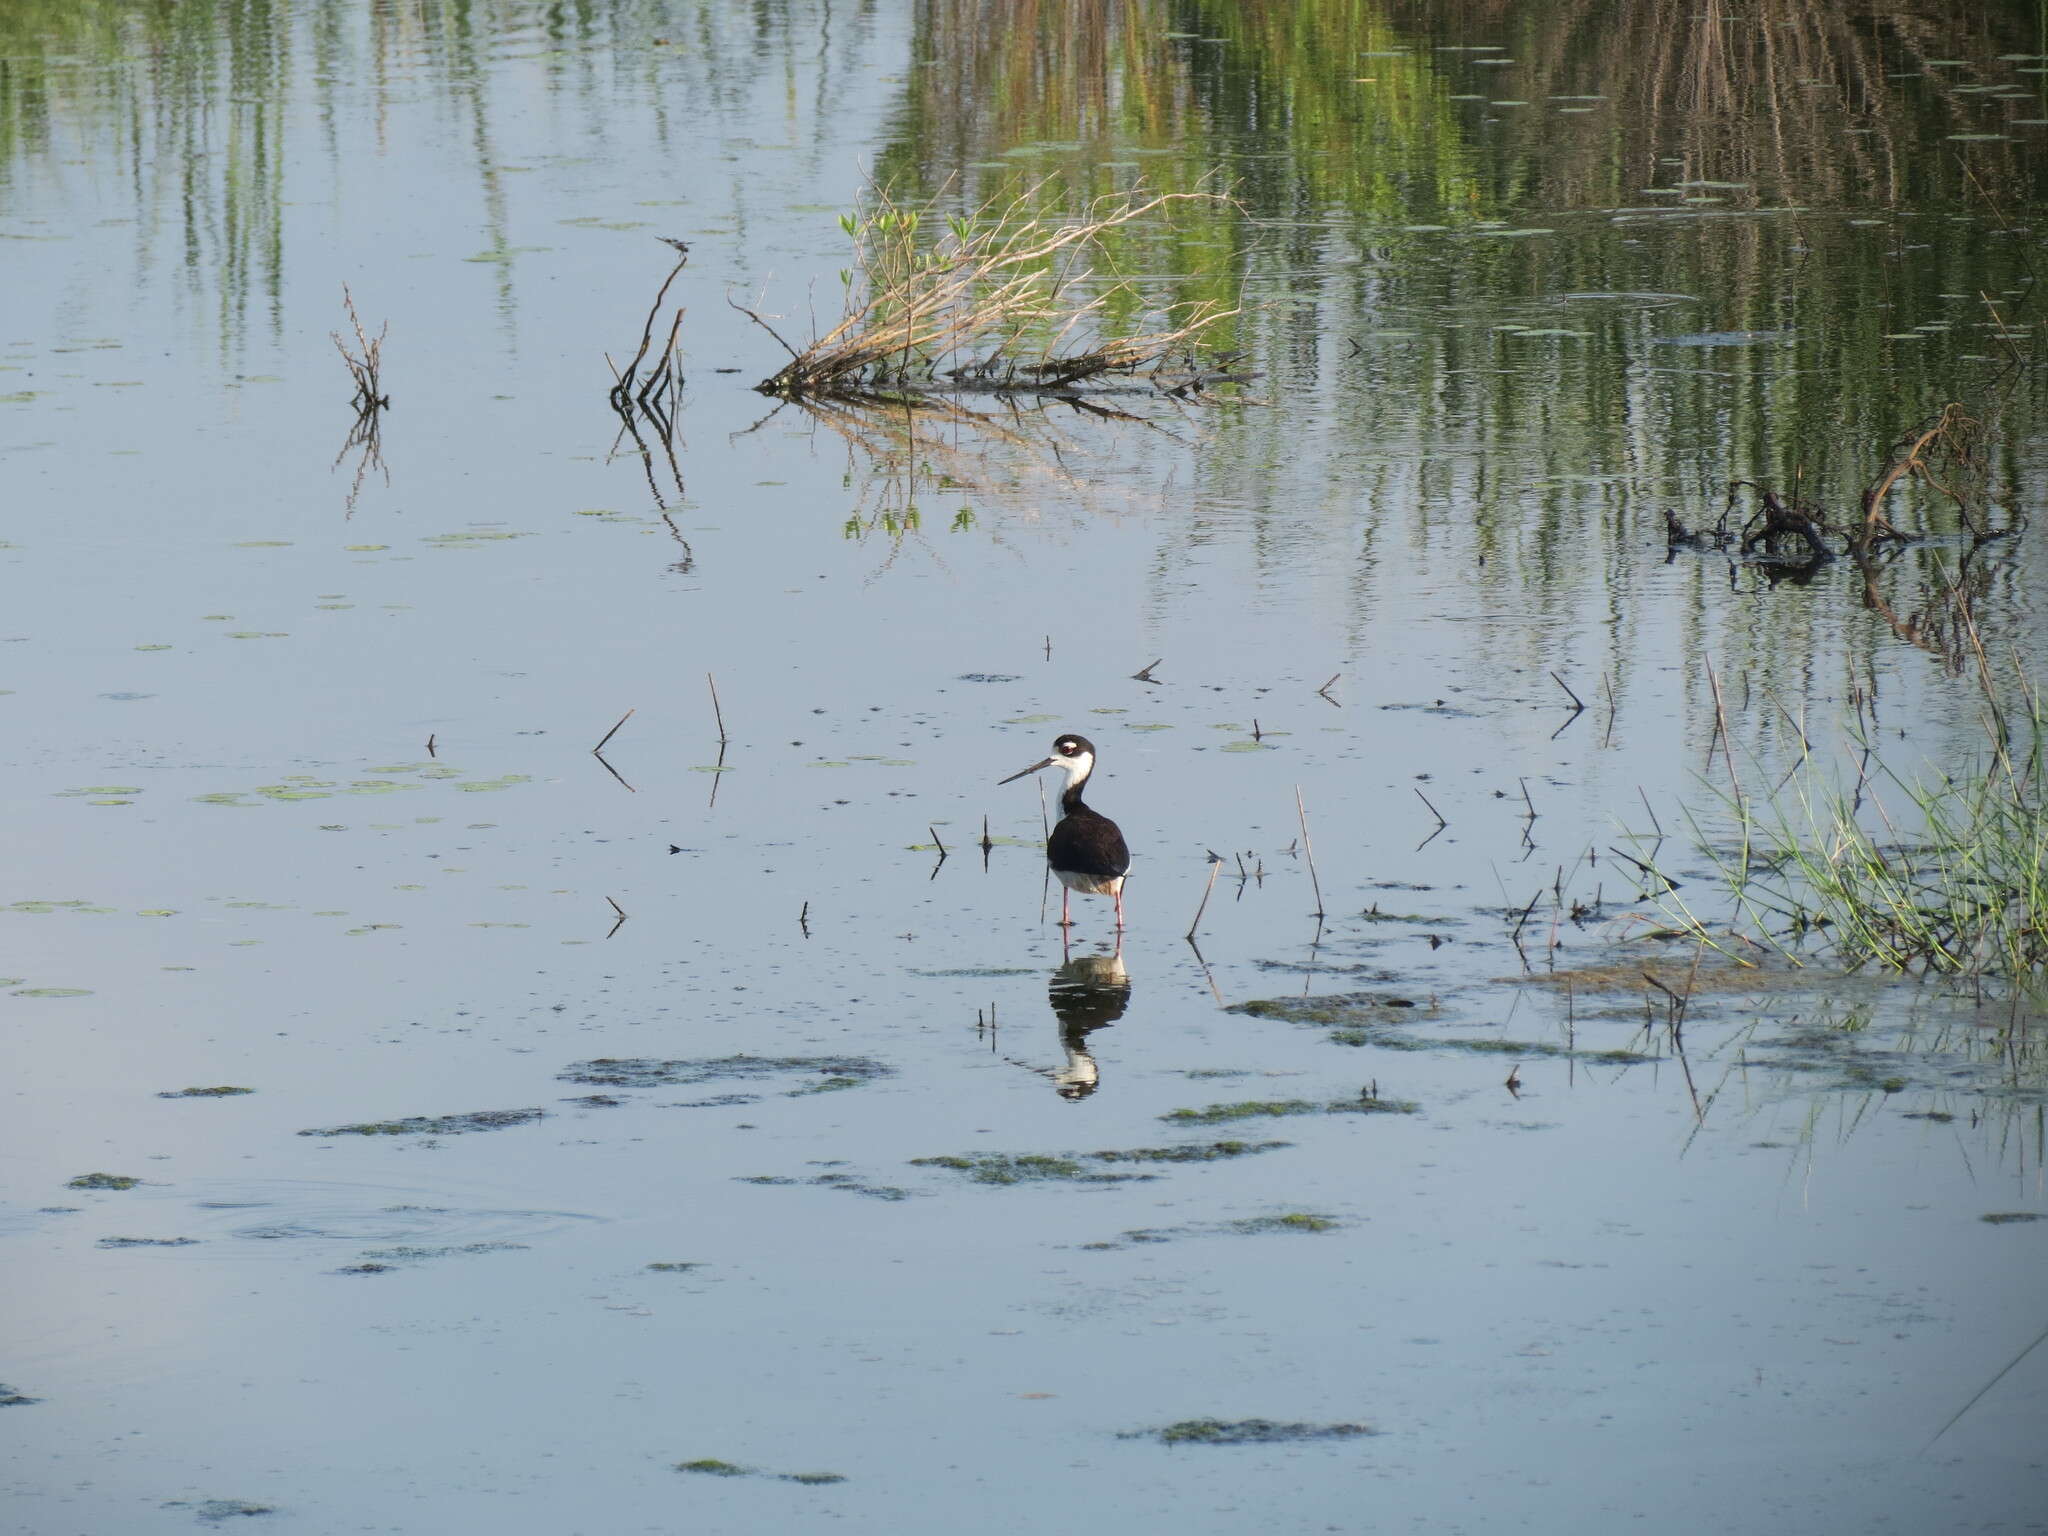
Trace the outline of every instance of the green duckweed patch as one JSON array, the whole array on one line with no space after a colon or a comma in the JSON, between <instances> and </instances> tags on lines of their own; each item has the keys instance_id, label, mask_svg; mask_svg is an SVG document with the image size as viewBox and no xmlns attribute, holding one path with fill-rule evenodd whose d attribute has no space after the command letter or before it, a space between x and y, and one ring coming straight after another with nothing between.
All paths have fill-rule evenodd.
<instances>
[{"instance_id":1,"label":"green duckweed patch","mask_svg":"<svg viewBox=\"0 0 2048 1536\"><path fill-rule=\"evenodd\" d=\"M702 1261L656 1261L648 1263L645 1267L649 1272L664 1273L683 1273L706 1267Z\"/></svg>"},{"instance_id":2,"label":"green duckweed patch","mask_svg":"<svg viewBox=\"0 0 2048 1536\"><path fill-rule=\"evenodd\" d=\"M826 1173L803 1177L775 1175L739 1176L736 1181L763 1186L791 1187L800 1186L829 1188L870 1198L893 1202L912 1198L915 1192L896 1186L868 1183L852 1173Z\"/></svg>"},{"instance_id":3,"label":"green duckweed patch","mask_svg":"<svg viewBox=\"0 0 2048 1536\"><path fill-rule=\"evenodd\" d=\"M819 1471L776 1473L744 1466L716 1458L701 1458L675 1464L675 1471L701 1475L727 1478L758 1477L808 1486L821 1486L842 1483L848 1480L844 1474Z\"/></svg>"},{"instance_id":4,"label":"green duckweed patch","mask_svg":"<svg viewBox=\"0 0 2048 1536\"><path fill-rule=\"evenodd\" d=\"M443 1116L423 1116L375 1122L359 1122L335 1127L301 1130L298 1135L325 1137L348 1135L372 1136L451 1135L493 1130L531 1123L547 1116L545 1109L533 1107L524 1109L482 1111Z\"/></svg>"},{"instance_id":5,"label":"green duckweed patch","mask_svg":"<svg viewBox=\"0 0 2048 1536\"><path fill-rule=\"evenodd\" d=\"M1157 1439L1164 1445L1229 1445L1291 1443L1363 1437L1377 1432L1361 1423L1291 1423L1260 1419L1225 1421L1210 1417L1180 1421L1154 1429L1123 1432L1119 1439Z\"/></svg>"},{"instance_id":6,"label":"green duckweed patch","mask_svg":"<svg viewBox=\"0 0 2048 1536\"><path fill-rule=\"evenodd\" d=\"M1407 1052L1446 1052L1481 1055L1510 1056L1519 1059L1555 1058L1610 1065L1632 1065L1652 1063L1664 1059L1657 1054L1623 1049L1587 1049L1561 1046L1545 1042L1488 1037L1424 1036L1382 1028L1361 1029L1333 1029L1328 1036L1330 1043L1350 1047L1368 1047Z\"/></svg>"},{"instance_id":7,"label":"green duckweed patch","mask_svg":"<svg viewBox=\"0 0 2048 1536\"><path fill-rule=\"evenodd\" d=\"M1122 1232L1117 1240L1088 1242L1078 1245L1083 1251L1117 1251L1129 1246L1160 1244L1184 1238L1216 1235L1253 1236L1275 1234L1318 1234L1336 1230L1344 1224L1336 1218L1308 1211L1285 1211L1276 1213L1215 1223L1197 1223L1174 1227L1131 1229Z\"/></svg>"},{"instance_id":8,"label":"green duckweed patch","mask_svg":"<svg viewBox=\"0 0 2048 1536\"><path fill-rule=\"evenodd\" d=\"M143 1247L180 1247L197 1245L201 1240L187 1237L157 1238L110 1236L99 1239L96 1246L102 1249L121 1249Z\"/></svg>"},{"instance_id":9,"label":"green duckweed patch","mask_svg":"<svg viewBox=\"0 0 2048 1536\"><path fill-rule=\"evenodd\" d=\"M2030 1212L1996 1212L1983 1214L1978 1220L1988 1224L1999 1225L2034 1222L2048 1219L2042 1213Z\"/></svg>"},{"instance_id":10,"label":"green duckweed patch","mask_svg":"<svg viewBox=\"0 0 2048 1536\"><path fill-rule=\"evenodd\" d=\"M1293 1233L1316 1234L1336 1230L1340 1223L1333 1218L1310 1212L1287 1212L1278 1214L1234 1220L1229 1225L1232 1231L1247 1235L1274 1233Z\"/></svg>"},{"instance_id":11,"label":"green duckweed patch","mask_svg":"<svg viewBox=\"0 0 2048 1536\"><path fill-rule=\"evenodd\" d=\"M115 1175L102 1172L95 1172L78 1176L68 1181L65 1187L84 1190L106 1190L125 1191L139 1186L143 1181L136 1177Z\"/></svg>"},{"instance_id":12,"label":"green duckweed patch","mask_svg":"<svg viewBox=\"0 0 2048 1536\"><path fill-rule=\"evenodd\" d=\"M911 1166L942 1168L967 1174L975 1183L1009 1185L1044 1182L1115 1183L1158 1177L1150 1173L1106 1172L1090 1165L1103 1163L1168 1164L1211 1162L1276 1150L1292 1144L1278 1141L1255 1142L1227 1141L1159 1147L1107 1150L1066 1154L1025 1154L981 1153L911 1159Z\"/></svg>"},{"instance_id":13,"label":"green duckweed patch","mask_svg":"<svg viewBox=\"0 0 2048 1536\"><path fill-rule=\"evenodd\" d=\"M91 989L64 987L36 987L13 990L10 995L20 997L43 998L67 998L93 995Z\"/></svg>"},{"instance_id":14,"label":"green duckweed patch","mask_svg":"<svg viewBox=\"0 0 2048 1536\"><path fill-rule=\"evenodd\" d=\"M198 1098L220 1098L252 1094L257 1090L243 1086L220 1085L205 1087L191 1087L174 1091L161 1091L155 1096L165 1099Z\"/></svg>"},{"instance_id":15,"label":"green duckweed patch","mask_svg":"<svg viewBox=\"0 0 2048 1536\"><path fill-rule=\"evenodd\" d=\"M1324 1026L1339 1026L1360 1022L1382 1011L1411 1009L1418 1006L1413 1000L1388 994L1358 992L1313 998L1292 997L1253 1000L1231 1006L1225 1011L1245 1016Z\"/></svg>"},{"instance_id":16,"label":"green duckweed patch","mask_svg":"<svg viewBox=\"0 0 2048 1536\"><path fill-rule=\"evenodd\" d=\"M454 1256L526 1250L530 1245L510 1241L487 1240L458 1245L424 1246L405 1245L362 1251L361 1261L388 1266L406 1263L417 1263Z\"/></svg>"},{"instance_id":17,"label":"green duckweed patch","mask_svg":"<svg viewBox=\"0 0 2048 1536\"><path fill-rule=\"evenodd\" d=\"M1247 1119L1319 1114L1370 1113L1414 1114L1419 1107L1410 1101L1383 1098L1367 1093L1355 1098L1324 1103L1305 1100L1246 1101L1211 1105L1201 1109L1176 1109L1158 1117L1167 1123L1190 1125L1212 1125Z\"/></svg>"},{"instance_id":18,"label":"green duckweed patch","mask_svg":"<svg viewBox=\"0 0 2048 1536\"><path fill-rule=\"evenodd\" d=\"M602 1058L572 1064L558 1073L558 1080L598 1086L642 1088L701 1084L715 1081L771 1079L780 1076L815 1075L814 1079L786 1091L786 1096L803 1096L855 1087L892 1075L894 1069L879 1061L861 1057L763 1057L744 1054L717 1058L666 1060L647 1058Z\"/></svg>"},{"instance_id":19,"label":"green duckweed patch","mask_svg":"<svg viewBox=\"0 0 2048 1536\"><path fill-rule=\"evenodd\" d=\"M162 1509L189 1509L202 1523L217 1524L230 1519L265 1515L277 1512L276 1506L237 1499L210 1499L199 1501L175 1500L164 1503Z\"/></svg>"}]
</instances>

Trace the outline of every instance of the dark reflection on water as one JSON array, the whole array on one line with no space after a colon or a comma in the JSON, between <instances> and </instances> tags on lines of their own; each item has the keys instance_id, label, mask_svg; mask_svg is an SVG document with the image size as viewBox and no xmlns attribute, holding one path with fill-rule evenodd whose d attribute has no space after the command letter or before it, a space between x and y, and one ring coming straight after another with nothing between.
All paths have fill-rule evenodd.
<instances>
[{"instance_id":1,"label":"dark reflection on water","mask_svg":"<svg viewBox=\"0 0 2048 1536\"><path fill-rule=\"evenodd\" d=\"M1065 1064L1050 1074L1060 1097L1074 1102L1095 1093L1101 1079L1098 1064L1088 1045L1089 1034L1121 1020L1129 1004L1133 985L1120 952L1108 956L1092 955L1070 958L1056 970L1048 987L1048 999L1058 1024L1060 1046L1065 1054Z\"/></svg>"}]
</instances>

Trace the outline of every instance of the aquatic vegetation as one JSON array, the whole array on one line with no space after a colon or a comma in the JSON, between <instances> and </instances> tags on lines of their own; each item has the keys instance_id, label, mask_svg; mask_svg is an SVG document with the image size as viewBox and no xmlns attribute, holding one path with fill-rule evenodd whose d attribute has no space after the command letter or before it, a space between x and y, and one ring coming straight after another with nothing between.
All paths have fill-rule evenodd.
<instances>
[{"instance_id":1,"label":"aquatic vegetation","mask_svg":"<svg viewBox=\"0 0 2048 1536\"><path fill-rule=\"evenodd\" d=\"M42 1400L22 1393L4 1383L0 1383L0 1407L34 1405Z\"/></svg>"},{"instance_id":2,"label":"aquatic vegetation","mask_svg":"<svg viewBox=\"0 0 2048 1536\"><path fill-rule=\"evenodd\" d=\"M450 1135L505 1128L529 1123L548 1116L546 1110L537 1107L513 1110L483 1111L436 1117L415 1117L377 1122L362 1122L327 1128L301 1130L298 1135L326 1137L345 1135L378 1136L423 1135Z\"/></svg>"},{"instance_id":3,"label":"aquatic vegetation","mask_svg":"<svg viewBox=\"0 0 2048 1536\"><path fill-rule=\"evenodd\" d=\"M1291 1443L1360 1437L1378 1433L1367 1425L1356 1423L1291 1423L1260 1419L1225 1421L1213 1418L1184 1420L1155 1429L1124 1432L1118 1436L1123 1439L1157 1438L1164 1445L1225 1445Z\"/></svg>"},{"instance_id":4,"label":"aquatic vegetation","mask_svg":"<svg viewBox=\"0 0 2048 1536\"><path fill-rule=\"evenodd\" d=\"M975 1182L1000 1185L1055 1181L1090 1183L1115 1183L1157 1177L1147 1173L1108 1173L1089 1168L1090 1163L1178 1164L1225 1160L1287 1147L1287 1142L1218 1141L1213 1143L1062 1154L1016 1154L984 1153L912 1159L911 1166L944 1168L968 1174Z\"/></svg>"},{"instance_id":5,"label":"aquatic vegetation","mask_svg":"<svg viewBox=\"0 0 2048 1536\"><path fill-rule=\"evenodd\" d=\"M1415 1008L1416 1003L1410 999L1374 993L1357 992L1310 998L1294 997L1252 1000L1230 1006L1226 1011L1250 1017L1278 1019L1287 1022L1323 1025L1337 1025L1357 1022L1361 1016L1375 1010Z\"/></svg>"},{"instance_id":6,"label":"aquatic vegetation","mask_svg":"<svg viewBox=\"0 0 2048 1536\"><path fill-rule=\"evenodd\" d=\"M894 1069L874 1059L861 1057L760 1057L743 1054L717 1058L666 1060L647 1058L602 1058L572 1064L558 1073L559 1080L592 1085L642 1088L694 1084L718 1080L752 1080L791 1074L821 1074L820 1080L788 1091L790 1097L854 1087L893 1074Z\"/></svg>"},{"instance_id":7,"label":"aquatic vegetation","mask_svg":"<svg viewBox=\"0 0 2048 1536\"><path fill-rule=\"evenodd\" d=\"M1340 1225L1335 1219L1307 1212L1288 1212L1281 1214L1235 1220L1230 1225L1232 1230L1246 1235L1266 1233L1321 1233L1334 1230Z\"/></svg>"},{"instance_id":8,"label":"aquatic vegetation","mask_svg":"<svg viewBox=\"0 0 2048 1536\"><path fill-rule=\"evenodd\" d=\"M222 1085L209 1087L190 1087L180 1090L159 1092L156 1097L167 1099L196 1098L218 1098L253 1094L256 1090L246 1087Z\"/></svg>"},{"instance_id":9,"label":"aquatic vegetation","mask_svg":"<svg viewBox=\"0 0 2048 1536\"><path fill-rule=\"evenodd\" d=\"M717 1458L702 1458L675 1464L675 1471L726 1478L761 1477L809 1486L824 1486L848 1481L844 1474L818 1471L790 1473L772 1473L736 1464Z\"/></svg>"},{"instance_id":10,"label":"aquatic vegetation","mask_svg":"<svg viewBox=\"0 0 2048 1536\"><path fill-rule=\"evenodd\" d=\"M830 1188L887 1201L899 1201L911 1198L915 1192L895 1186L869 1184L850 1174L829 1173L807 1177L776 1176L772 1175L740 1176L737 1181L766 1186L810 1186Z\"/></svg>"},{"instance_id":11,"label":"aquatic vegetation","mask_svg":"<svg viewBox=\"0 0 2048 1536\"><path fill-rule=\"evenodd\" d=\"M167 1509L190 1509L202 1523L215 1524L234 1518L259 1516L278 1512L276 1506L237 1499L210 1499L196 1502L183 1500L168 1501L160 1507Z\"/></svg>"},{"instance_id":12,"label":"aquatic vegetation","mask_svg":"<svg viewBox=\"0 0 2048 1536\"><path fill-rule=\"evenodd\" d=\"M1699 837L1734 902L1739 934L1791 958L1816 949L1852 969L1865 965L1973 980L2034 981L2048 966L2048 709L2025 675L1998 683L1965 611L1952 622L1962 630L1980 685L1983 735L1977 759L1936 773L1895 770L1860 724L1851 735L1861 750L1854 783L1844 786L1830 765L1804 749L1783 789L1759 800L1733 784L1725 804L1739 835L1732 847ZM1668 891L1661 898L1682 931L1717 944L1707 924Z\"/></svg>"},{"instance_id":13,"label":"aquatic vegetation","mask_svg":"<svg viewBox=\"0 0 2048 1536\"><path fill-rule=\"evenodd\" d=\"M1414 1114L1420 1107L1411 1101L1382 1098L1372 1093L1363 1093L1359 1097L1322 1102L1299 1100L1253 1101L1211 1105L1201 1109L1177 1109L1158 1117L1168 1123L1209 1125L1245 1119L1317 1114L1374 1113Z\"/></svg>"},{"instance_id":14,"label":"aquatic vegetation","mask_svg":"<svg viewBox=\"0 0 2048 1536\"><path fill-rule=\"evenodd\" d=\"M682 1273L706 1267L702 1261L656 1261L648 1263L645 1267L648 1271L660 1273Z\"/></svg>"},{"instance_id":15,"label":"aquatic vegetation","mask_svg":"<svg viewBox=\"0 0 2048 1536\"><path fill-rule=\"evenodd\" d=\"M2034 1222L2048 1219L2043 1213L2033 1212L1996 1212L1983 1214L1978 1220L1988 1224L1999 1225Z\"/></svg>"},{"instance_id":16,"label":"aquatic vegetation","mask_svg":"<svg viewBox=\"0 0 2048 1536\"><path fill-rule=\"evenodd\" d=\"M148 1238L109 1236L99 1240L96 1246L103 1249L116 1249L140 1247L180 1247L197 1245L201 1240L187 1237L163 1238Z\"/></svg>"},{"instance_id":17,"label":"aquatic vegetation","mask_svg":"<svg viewBox=\"0 0 2048 1536\"><path fill-rule=\"evenodd\" d=\"M136 1187L143 1182L137 1177L113 1175L101 1172L79 1175L67 1182L66 1188L93 1190L128 1190Z\"/></svg>"},{"instance_id":18,"label":"aquatic vegetation","mask_svg":"<svg viewBox=\"0 0 2048 1536\"><path fill-rule=\"evenodd\" d=\"M1063 390L1107 378L1131 379L1144 366L1159 365L1236 311L1211 300L1155 307L1157 328L1113 336L1105 325L1110 312L1137 300L1129 282L1088 283L1090 259L1107 233L1191 203L1228 205L1228 200L1207 192L1149 193L1138 189L1096 196L1066 218L1041 211L1041 183L1012 194L997 194L968 212L947 215L934 200L922 207L901 205L884 185L871 185L861 211L840 220L853 245L857 271L848 271L845 310L840 323L799 349L777 336L791 359L756 389L790 399L981 389L1020 392ZM1170 382L1183 394L1238 375L1188 368ZM775 336L765 319L741 309Z\"/></svg>"}]
</instances>

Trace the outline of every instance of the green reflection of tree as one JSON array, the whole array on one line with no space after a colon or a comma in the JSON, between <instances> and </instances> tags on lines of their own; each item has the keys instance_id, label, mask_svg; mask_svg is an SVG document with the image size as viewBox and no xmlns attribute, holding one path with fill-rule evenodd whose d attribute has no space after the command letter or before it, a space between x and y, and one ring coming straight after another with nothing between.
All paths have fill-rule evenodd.
<instances>
[{"instance_id":1,"label":"green reflection of tree","mask_svg":"<svg viewBox=\"0 0 2048 1536\"><path fill-rule=\"evenodd\" d=\"M865 35L869 6L822 0L757 0L744 8L712 0L112 0L12 0L0 6L0 193L85 176L100 187L131 187L139 268L175 267L194 303L216 314L222 352L238 353L247 327L259 317L281 329L287 225L286 161L296 155L292 200L318 202L308 148L334 162L386 155L398 106L425 91L445 102L460 125L503 309L512 306L511 209L496 127L512 109L506 60L532 60L578 120L578 143L602 149L610 134L632 132L636 146L692 143L703 116L731 108L774 66L795 80L794 59L816 53L820 92L835 90L845 63L826 43ZM639 108L617 127L607 110L623 93Z\"/></svg>"},{"instance_id":2,"label":"green reflection of tree","mask_svg":"<svg viewBox=\"0 0 2048 1536\"><path fill-rule=\"evenodd\" d=\"M1692 0L1324 0L922 0L911 88L881 173L907 195L954 187L963 198L1026 167L1071 205L1136 173L1166 191L1214 177L1250 212L1146 252L1157 280L1196 286L1244 276L1253 308L1239 326L1284 404L1222 423L1199 465L1206 499L1235 509L1258 564L1328 558L1329 522L1300 512L1342 500L1364 565L1383 560L1484 559L1532 611L1501 660L1557 659L1594 580L1621 582L1668 505L1712 515L1732 477L1792 488L1847 515L1892 441L1951 399L1986 408L2012 390L1990 498L2024 508L2047 495L2040 380L2008 365L2034 347L2016 303L2031 284L2024 229L2048 196L2048 167L2010 141L1952 135L2042 133L2015 120L2045 116L2024 55L2044 52L2036 6L1886 0L1856 9L1764 0L1734 16ZM1765 676L1796 655L1838 654L1862 668L1883 631L1829 606L1774 604L1781 617L1721 638ZM1915 556L1892 564L1897 611L1924 607L1944 566ZM1728 572L1703 562L1689 626L1705 626ZM1606 632L1611 656L1573 659L1622 673L1636 620L1624 614ZM1907 519L1940 533L1955 521L1926 500Z\"/></svg>"}]
</instances>

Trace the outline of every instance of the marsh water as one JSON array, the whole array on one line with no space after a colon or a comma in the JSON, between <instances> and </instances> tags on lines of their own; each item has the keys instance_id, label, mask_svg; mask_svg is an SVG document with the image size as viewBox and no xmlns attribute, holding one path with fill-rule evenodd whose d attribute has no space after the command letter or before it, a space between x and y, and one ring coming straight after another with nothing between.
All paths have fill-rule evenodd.
<instances>
[{"instance_id":1,"label":"marsh water","mask_svg":"<svg viewBox=\"0 0 2048 1536\"><path fill-rule=\"evenodd\" d=\"M223 1524L312 1532L1623 1531L2041 1529L2048 1391L2042 1057L2030 1004L1780 960L1745 968L1679 941L1641 858L1712 912L1711 845L1732 764L1768 783L1800 730L1824 753L1869 733L1937 768L1978 752L1980 705L1955 603L2000 667L2042 662L2048 451L2029 354L2048 185L2048 35L2032 5L1404 4L301 0L20 0L0 15L0 731L4 1524L26 1536L105 1536ZM1117 254L1146 293L1244 301L1212 342L1261 376L1202 401L975 399L953 413L781 405L750 390L783 356L735 301L799 337L837 318L851 211L870 176L947 207L1020 186L1053 211L1136 185L1231 194L1133 232ZM1665 512L1711 527L1740 479L1850 513L1892 443L1945 404L1998 398L1984 497L2008 537L1973 540L1934 494L1901 489L1893 519L1926 535L1868 571L1666 546ZM1136 850L1120 951L1100 899L1063 941L1032 783L998 784L1070 730L1098 745L1091 796ZM671 259L683 239L682 399L671 446L633 438L605 401ZM384 353L379 438L352 439L343 284Z\"/></svg>"}]
</instances>

